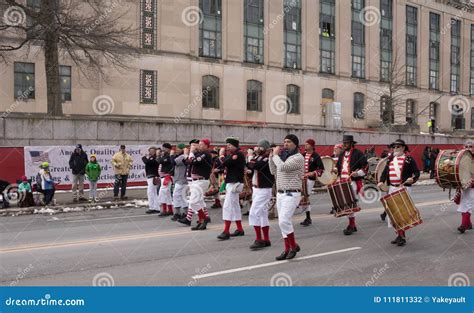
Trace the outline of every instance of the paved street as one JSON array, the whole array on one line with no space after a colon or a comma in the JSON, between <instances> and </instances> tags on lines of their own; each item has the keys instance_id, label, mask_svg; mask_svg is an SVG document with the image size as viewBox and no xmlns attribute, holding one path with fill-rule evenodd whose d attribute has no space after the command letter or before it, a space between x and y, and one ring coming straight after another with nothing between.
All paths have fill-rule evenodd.
<instances>
[{"instance_id":1,"label":"paved street","mask_svg":"<svg viewBox=\"0 0 474 313\"><path fill-rule=\"evenodd\" d=\"M215 237L222 231L221 210L210 210L212 221L207 231L195 232L155 215L146 215L143 208L126 208L52 215L29 215L0 218L1 244L0 256L2 285L87 285L112 283L118 285L174 285L178 286L229 285L251 285L290 284L297 286L314 285L446 285L451 274L462 273L474 280L474 230L461 235L456 230L461 220L454 206L448 203L448 194L435 185L414 187L413 198L421 212L425 223L407 232L408 244L404 247L397 247L389 243L396 236L379 217L382 210L380 202L362 205L363 211L357 214L358 232L350 237L341 233L347 222L346 218L336 218L328 214L330 208L328 195L324 193L313 195L313 226L304 228L298 224L304 216L294 216L296 236L302 250L293 261L275 262L274 257L280 254L282 247L277 221L271 221L272 247L262 251L249 251L248 246L254 241L254 233L244 218L245 236L220 243Z\"/></svg>"}]
</instances>

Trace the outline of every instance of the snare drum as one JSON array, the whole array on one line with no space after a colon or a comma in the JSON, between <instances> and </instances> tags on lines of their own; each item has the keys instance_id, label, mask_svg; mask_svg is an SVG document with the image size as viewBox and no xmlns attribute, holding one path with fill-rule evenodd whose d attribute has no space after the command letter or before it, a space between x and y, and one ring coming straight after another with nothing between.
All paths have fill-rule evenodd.
<instances>
[{"instance_id":1,"label":"snare drum","mask_svg":"<svg viewBox=\"0 0 474 313\"><path fill-rule=\"evenodd\" d=\"M345 180L343 181L339 181L332 184L327 187L333 206L335 212L335 216L339 217L352 214L361 210L359 206L358 207L358 202L351 185L351 181Z\"/></svg>"},{"instance_id":2,"label":"snare drum","mask_svg":"<svg viewBox=\"0 0 474 313\"><path fill-rule=\"evenodd\" d=\"M441 188L466 188L466 186L470 186L471 178L471 171L473 160L471 153L467 150L443 150L440 151L435 163L435 173L436 181Z\"/></svg>"},{"instance_id":3,"label":"snare drum","mask_svg":"<svg viewBox=\"0 0 474 313\"><path fill-rule=\"evenodd\" d=\"M396 231L402 230L404 231L414 227L422 223L421 215L418 210L415 206L406 188L403 187L398 190L382 197L380 201L381 201L390 219L392 225Z\"/></svg>"}]
</instances>

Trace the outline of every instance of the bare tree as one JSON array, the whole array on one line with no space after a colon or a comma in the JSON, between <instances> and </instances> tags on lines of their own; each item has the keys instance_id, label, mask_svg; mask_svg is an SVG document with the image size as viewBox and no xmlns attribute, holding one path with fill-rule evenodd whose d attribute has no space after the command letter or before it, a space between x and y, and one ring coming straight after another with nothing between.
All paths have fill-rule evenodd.
<instances>
[{"instance_id":1,"label":"bare tree","mask_svg":"<svg viewBox=\"0 0 474 313\"><path fill-rule=\"evenodd\" d=\"M0 59L7 63L9 52L24 52L28 55L34 46L39 46L44 54L47 92L47 110L50 115L62 115L62 106L60 94L59 73L59 57L69 58L84 75L91 78L99 76L103 79L108 79L103 67L111 66L118 70L125 70L129 68L128 63L129 58L136 56L139 51L136 44L137 32L133 25L124 25L122 18L127 13L129 2L124 0L101 1L97 0L40 0L32 1L37 6L25 5L25 1L17 0L0 0L0 7L4 8L3 20L0 17Z\"/></svg>"}]
</instances>

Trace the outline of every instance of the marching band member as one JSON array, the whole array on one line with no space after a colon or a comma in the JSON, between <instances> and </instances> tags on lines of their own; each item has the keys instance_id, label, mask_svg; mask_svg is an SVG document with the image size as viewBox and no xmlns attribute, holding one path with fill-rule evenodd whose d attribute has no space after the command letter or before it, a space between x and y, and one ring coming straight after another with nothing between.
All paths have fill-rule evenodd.
<instances>
[{"instance_id":1,"label":"marching band member","mask_svg":"<svg viewBox=\"0 0 474 313\"><path fill-rule=\"evenodd\" d=\"M304 158L298 149L299 141L298 137L292 134L288 134L284 140L284 151L280 151L280 146L274 148L269 157L269 164L271 173L276 176L277 194L277 206L279 226L281 230L285 245L285 248L281 255L276 257L276 261L294 258L301 248L296 243L292 221L293 214L300 201L302 182L300 178L304 175Z\"/></svg>"},{"instance_id":2,"label":"marching band member","mask_svg":"<svg viewBox=\"0 0 474 313\"><path fill-rule=\"evenodd\" d=\"M312 191L317 177L321 176L324 170L324 166L321 159L320 155L315 151L315 141L312 139L308 139L305 143L305 151L304 157L305 163L305 173L303 177L303 184L305 180L307 185L306 191L307 193L307 201L300 203L300 204L306 213L306 217L304 221L299 224L303 226L308 226L312 224L311 215L311 209L309 197Z\"/></svg>"},{"instance_id":3,"label":"marching band member","mask_svg":"<svg viewBox=\"0 0 474 313\"><path fill-rule=\"evenodd\" d=\"M462 234L467 230L473 229L472 228L471 216L474 205L474 180L471 175L471 184L464 189L458 188L455 195L453 200L458 206L457 211L461 213L462 219L461 224L457 230ZM464 148L471 152L474 158L474 140L469 140L464 144Z\"/></svg>"},{"instance_id":4,"label":"marching band member","mask_svg":"<svg viewBox=\"0 0 474 313\"><path fill-rule=\"evenodd\" d=\"M272 195L272 189L274 182L274 176L271 174L269 165L270 143L266 140L260 140L255 150L256 156L247 163L247 167L253 171L252 182L253 189L252 196L252 204L250 208L249 219L249 225L254 227L256 235L256 239L250 247L251 250L257 250L271 246L269 235L269 226L268 211Z\"/></svg>"},{"instance_id":5,"label":"marching band member","mask_svg":"<svg viewBox=\"0 0 474 313\"><path fill-rule=\"evenodd\" d=\"M161 217L173 215L173 207L172 202L171 187L173 182L172 178L173 172L174 167L171 158L171 154L170 154L172 147L169 143L164 143L162 146L163 150L161 154L157 156L157 161L159 165L158 169L158 173L161 180L161 184L158 195L158 203L161 204L161 213L158 215Z\"/></svg>"},{"instance_id":6,"label":"marching band member","mask_svg":"<svg viewBox=\"0 0 474 313\"><path fill-rule=\"evenodd\" d=\"M160 213L158 199L157 187L155 179L158 174L158 165L156 151L156 147L153 146L148 149L148 153L142 157L142 160L145 165L145 172L147 179L147 196L149 205L149 209L144 213L151 214Z\"/></svg>"},{"instance_id":7,"label":"marching band member","mask_svg":"<svg viewBox=\"0 0 474 313\"><path fill-rule=\"evenodd\" d=\"M420 172L414 159L409 155L408 151L409 151L408 147L403 140L397 139L390 145L394 152L388 157L387 163L382 173L380 181L378 185L379 187L385 183L389 186L389 194L398 190L405 186L408 192L411 193L411 186L420 178ZM399 230L397 238L390 243L400 246L406 245L406 238L404 230Z\"/></svg>"},{"instance_id":8,"label":"marching band member","mask_svg":"<svg viewBox=\"0 0 474 313\"><path fill-rule=\"evenodd\" d=\"M188 212L186 217L178 220L179 223L190 227L193 213L198 213L198 224L190 229L193 230L205 230L210 220L204 199L204 193L207 189L209 185L209 179L211 171L212 159L209 152L210 140L208 139L202 139L199 141L194 139L189 142L191 146L189 156L184 161L188 168L188 183L190 191L190 195L188 205Z\"/></svg>"},{"instance_id":9,"label":"marching band member","mask_svg":"<svg viewBox=\"0 0 474 313\"><path fill-rule=\"evenodd\" d=\"M355 148L356 140L355 142L352 135L343 135L343 147L344 151L340 153L336 166L337 172L341 179L350 179L352 188L356 197L363 191L363 178L366 174L368 166L368 163L363 153L359 150ZM350 235L357 231L354 213L348 215L349 224L343 232L346 235Z\"/></svg>"},{"instance_id":10,"label":"marching band member","mask_svg":"<svg viewBox=\"0 0 474 313\"><path fill-rule=\"evenodd\" d=\"M225 168L226 172L225 182L226 184L226 192L222 210L224 225L224 230L217 238L221 240L228 240L232 236L244 236L244 232L241 221L242 217L239 199L239 193L242 191L244 179L245 157L239 147L239 139L230 137L226 139L226 141L228 154L221 161L220 168ZM237 229L234 233L230 234L231 221L236 221Z\"/></svg>"},{"instance_id":11,"label":"marching band member","mask_svg":"<svg viewBox=\"0 0 474 313\"><path fill-rule=\"evenodd\" d=\"M186 173L186 166L184 163L185 158L188 157L184 154L185 144L181 143L176 146L176 154L172 156L172 163L174 167L174 175L173 179L174 181L173 200L174 214L171 220L176 221L180 218L186 213L188 205L187 206L186 193L187 184Z\"/></svg>"}]
</instances>

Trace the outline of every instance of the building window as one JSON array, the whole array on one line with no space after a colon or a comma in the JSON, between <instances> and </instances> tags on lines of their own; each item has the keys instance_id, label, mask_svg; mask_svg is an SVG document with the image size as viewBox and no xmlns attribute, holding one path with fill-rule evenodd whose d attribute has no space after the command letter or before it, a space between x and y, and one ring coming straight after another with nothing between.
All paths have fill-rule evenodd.
<instances>
[{"instance_id":1,"label":"building window","mask_svg":"<svg viewBox=\"0 0 474 313\"><path fill-rule=\"evenodd\" d=\"M470 95L473 96L474 96L474 24L471 24L471 48L470 59L471 57L470 64ZM473 111L472 108L471 111Z\"/></svg>"},{"instance_id":2,"label":"building window","mask_svg":"<svg viewBox=\"0 0 474 313\"><path fill-rule=\"evenodd\" d=\"M148 70L140 70L140 103L145 104L157 104L157 72Z\"/></svg>"},{"instance_id":3,"label":"building window","mask_svg":"<svg viewBox=\"0 0 474 313\"><path fill-rule=\"evenodd\" d=\"M417 8L410 6L406 6L406 85L411 86L416 86L417 76L417 30L418 32Z\"/></svg>"},{"instance_id":4,"label":"building window","mask_svg":"<svg viewBox=\"0 0 474 313\"><path fill-rule=\"evenodd\" d=\"M72 100L71 92L72 94L71 81L71 66L68 66L60 65L59 68L60 91L61 102L70 101Z\"/></svg>"},{"instance_id":5,"label":"building window","mask_svg":"<svg viewBox=\"0 0 474 313\"><path fill-rule=\"evenodd\" d=\"M334 100L334 92L333 90L328 88L324 88L322 91L322 102L324 103L333 102Z\"/></svg>"},{"instance_id":6,"label":"building window","mask_svg":"<svg viewBox=\"0 0 474 313\"><path fill-rule=\"evenodd\" d=\"M299 86L291 84L287 86L287 105L288 113L295 114L299 114L300 112L300 90Z\"/></svg>"},{"instance_id":7,"label":"building window","mask_svg":"<svg viewBox=\"0 0 474 313\"><path fill-rule=\"evenodd\" d=\"M320 72L324 73L335 74L335 0L321 0L320 3L320 66Z\"/></svg>"},{"instance_id":8,"label":"building window","mask_svg":"<svg viewBox=\"0 0 474 313\"><path fill-rule=\"evenodd\" d=\"M363 16L362 14L362 10L365 6L365 0L352 0L352 23L351 30L352 34L351 38L352 42L352 77L359 78L365 78L365 28L362 20Z\"/></svg>"},{"instance_id":9,"label":"building window","mask_svg":"<svg viewBox=\"0 0 474 313\"><path fill-rule=\"evenodd\" d=\"M156 31L155 31L157 23L157 7L156 0L141 0L141 47L147 49L156 49Z\"/></svg>"},{"instance_id":10,"label":"building window","mask_svg":"<svg viewBox=\"0 0 474 313\"><path fill-rule=\"evenodd\" d=\"M392 0L380 0L380 12L381 16L380 29L380 79L385 82L389 81L392 75L391 71L392 65L392 34L393 30L392 5Z\"/></svg>"},{"instance_id":11,"label":"building window","mask_svg":"<svg viewBox=\"0 0 474 313\"><path fill-rule=\"evenodd\" d=\"M406 102L406 120L407 124L412 125L418 124L417 123L417 117L416 104L415 100L411 99L408 99Z\"/></svg>"},{"instance_id":12,"label":"building window","mask_svg":"<svg viewBox=\"0 0 474 313\"><path fill-rule=\"evenodd\" d=\"M221 12L221 0L200 0L199 2L202 15L202 21L200 24L200 48L199 46L200 56L214 58L221 58L222 27Z\"/></svg>"},{"instance_id":13,"label":"building window","mask_svg":"<svg viewBox=\"0 0 474 313\"><path fill-rule=\"evenodd\" d=\"M471 129L474 130L474 107L471 107Z\"/></svg>"},{"instance_id":14,"label":"building window","mask_svg":"<svg viewBox=\"0 0 474 313\"><path fill-rule=\"evenodd\" d=\"M247 62L263 64L264 58L264 36L263 32L264 26L264 7L263 0L245 0L244 15L244 41L245 61Z\"/></svg>"},{"instance_id":15,"label":"building window","mask_svg":"<svg viewBox=\"0 0 474 313\"><path fill-rule=\"evenodd\" d=\"M202 77L202 104L203 108L215 108L215 109L219 108L219 78L211 75L207 75Z\"/></svg>"},{"instance_id":16,"label":"building window","mask_svg":"<svg viewBox=\"0 0 474 313\"><path fill-rule=\"evenodd\" d=\"M284 65L286 68L301 69L301 5L300 0L284 0L284 5L283 12L285 12L284 17L284 58L285 56Z\"/></svg>"},{"instance_id":17,"label":"building window","mask_svg":"<svg viewBox=\"0 0 474 313\"><path fill-rule=\"evenodd\" d=\"M35 63L30 63L14 62L14 97L18 99L35 99Z\"/></svg>"},{"instance_id":18,"label":"building window","mask_svg":"<svg viewBox=\"0 0 474 313\"><path fill-rule=\"evenodd\" d=\"M380 105L381 119L383 124L393 124L394 122L394 113L392 105L389 97L385 96L382 96L380 100Z\"/></svg>"},{"instance_id":19,"label":"building window","mask_svg":"<svg viewBox=\"0 0 474 313\"><path fill-rule=\"evenodd\" d=\"M450 91L453 93L459 93L460 77L460 61L461 31L461 22L455 19L451 19L451 68Z\"/></svg>"},{"instance_id":20,"label":"building window","mask_svg":"<svg viewBox=\"0 0 474 313\"><path fill-rule=\"evenodd\" d=\"M357 92L355 93L354 94L354 108L353 117L356 119L364 119L365 115L364 110L365 112L364 105L364 94Z\"/></svg>"},{"instance_id":21,"label":"building window","mask_svg":"<svg viewBox=\"0 0 474 313\"><path fill-rule=\"evenodd\" d=\"M436 124L438 112L438 108L439 104L435 102L430 102L429 109L429 118L432 122L432 129L434 132L437 128L437 124Z\"/></svg>"},{"instance_id":22,"label":"building window","mask_svg":"<svg viewBox=\"0 0 474 313\"><path fill-rule=\"evenodd\" d=\"M439 54L440 36L440 15L430 12L430 23L429 27L430 31L429 44L429 88L435 90L439 90L439 66L440 58Z\"/></svg>"},{"instance_id":23,"label":"building window","mask_svg":"<svg viewBox=\"0 0 474 313\"><path fill-rule=\"evenodd\" d=\"M262 83L259 81L254 80L251 80L247 81L247 110L250 111L257 111L261 112L262 110Z\"/></svg>"}]
</instances>

